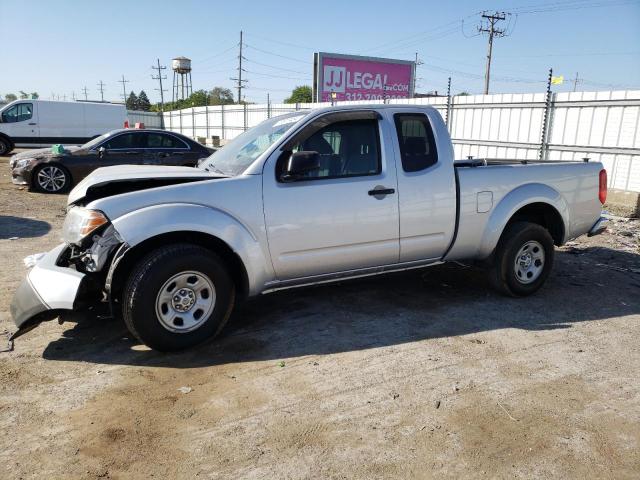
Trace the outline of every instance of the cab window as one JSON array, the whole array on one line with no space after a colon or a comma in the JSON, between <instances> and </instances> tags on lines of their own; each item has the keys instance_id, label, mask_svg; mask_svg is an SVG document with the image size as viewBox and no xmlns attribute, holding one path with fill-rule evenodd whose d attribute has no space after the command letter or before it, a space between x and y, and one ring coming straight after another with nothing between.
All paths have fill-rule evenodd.
<instances>
[{"instance_id":1,"label":"cab window","mask_svg":"<svg viewBox=\"0 0 640 480\"><path fill-rule=\"evenodd\" d=\"M155 132L153 133L146 133L146 148L156 148L160 149L162 148L173 149L188 149L188 146L181 140L173 136Z\"/></svg>"},{"instance_id":2,"label":"cab window","mask_svg":"<svg viewBox=\"0 0 640 480\"><path fill-rule=\"evenodd\" d=\"M13 106L2 113L2 121L5 123L13 123L22 122L31 119L33 115L33 104L29 103L21 103Z\"/></svg>"},{"instance_id":3,"label":"cab window","mask_svg":"<svg viewBox=\"0 0 640 480\"><path fill-rule=\"evenodd\" d=\"M305 180L316 180L347 177L375 175L381 173L381 160L379 144L378 121L369 119L360 119L334 122L316 131L309 136L302 139L292 148L292 152L303 151L313 151L318 153L320 158L320 169L306 174ZM278 169L281 174L285 166L285 161L279 161Z\"/></svg>"},{"instance_id":4,"label":"cab window","mask_svg":"<svg viewBox=\"0 0 640 480\"><path fill-rule=\"evenodd\" d=\"M109 150L118 149L128 149L139 148L139 143L140 135L133 133L126 133L114 137L106 142L102 145L105 149Z\"/></svg>"}]
</instances>

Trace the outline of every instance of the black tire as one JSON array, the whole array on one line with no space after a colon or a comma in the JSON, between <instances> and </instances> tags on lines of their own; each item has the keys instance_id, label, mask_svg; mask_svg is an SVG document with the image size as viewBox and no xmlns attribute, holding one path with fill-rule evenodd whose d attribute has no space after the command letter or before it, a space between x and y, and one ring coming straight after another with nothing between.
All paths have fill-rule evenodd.
<instances>
[{"instance_id":1,"label":"black tire","mask_svg":"<svg viewBox=\"0 0 640 480\"><path fill-rule=\"evenodd\" d=\"M4 156L10 153L13 149L13 145L5 138L0 137L0 156Z\"/></svg>"},{"instance_id":2,"label":"black tire","mask_svg":"<svg viewBox=\"0 0 640 480\"><path fill-rule=\"evenodd\" d=\"M31 177L31 188L36 191L42 193L65 193L71 188L72 182L72 178L70 172L62 165L58 163L45 163L34 168ZM55 178L59 179L58 173L64 177L63 182L61 185L53 181L47 184L41 177L41 172L44 176L44 172L55 172Z\"/></svg>"},{"instance_id":3,"label":"black tire","mask_svg":"<svg viewBox=\"0 0 640 480\"><path fill-rule=\"evenodd\" d=\"M507 227L501 237L493 256L493 261L489 273L490 282L493 287L503 294L516 297L532 295L544 284L552 269L554 257L554 246L552 237L546 229L540 225L528 222L515 222ZM516 264L516 258L524 258L521 263ZM541 260L541 265L535 265ZM535 258L536 255L543 258ZM531 278L525 278L530 274ZM542 246L542 252L539 251Z\"/></svg>"},{"instance_id":4,"label":"black tire","mask_svg":"<svg viewBox=\"0 0 640 480\"><path fill-rule=\"evenodd\" d=\"M192 244L178 244L158 248L141 259L131 272L122 294L122 306L123 318L127 327L134 336L152 349L165 352L185 349L197 345L218 335L228 320L234 305L235 297L235 286L223 262L218 256L206 249ZM170 331L157 308L165 308L166 303L159 306L161 291L165 291L166 284L177 275L185 275L190 273L202 276L213 284L213 309L209 315L205 313L196 321L201 322L195 329L188 331ZM177 290L166 288L170 296L177 294ZM174 328L179 329L184 327L176 323ZM195 305L191 307L193 313Z\"/></svg>"}]
</instances>

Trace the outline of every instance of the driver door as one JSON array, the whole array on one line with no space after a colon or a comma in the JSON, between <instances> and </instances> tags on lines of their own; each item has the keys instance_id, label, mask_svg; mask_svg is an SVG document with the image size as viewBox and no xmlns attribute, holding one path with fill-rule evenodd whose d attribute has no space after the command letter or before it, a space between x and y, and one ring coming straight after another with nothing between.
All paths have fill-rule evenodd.
<instances>
[{"instance_id":1,"label":"driver door","mask_svg":"<svg viewBox=\"0 0 640 480\"><path fill-rule=\"evenodd\" d=\"M340 272L397 263L399 256L399 220L396 178L393 152L390 141L382 137L378 113L369 111L357 112L328 114L311 122L294 140L295 145L284 146L285 151L275 152L268 160L263 173L264 214L271 257L278 280L285 280ZM314 151L320 153L320 169L292 182L282 180L284 166L292 152L297 150ZM375 190L385 188L390 194L374 195Z\"/></svg>"},{"instance_id":2,"label":"driver door","mask_svg":"<svg viewBox=\"0 0 640 480\"><path fill-rule=\"evenodd\" d=\"M2 131L8 135L17 144L23 144L33 145L41 143L36 111L36 107L37 103L27 102L21 102L14 105L2 112Z\"/></svg>"}]
</instances>

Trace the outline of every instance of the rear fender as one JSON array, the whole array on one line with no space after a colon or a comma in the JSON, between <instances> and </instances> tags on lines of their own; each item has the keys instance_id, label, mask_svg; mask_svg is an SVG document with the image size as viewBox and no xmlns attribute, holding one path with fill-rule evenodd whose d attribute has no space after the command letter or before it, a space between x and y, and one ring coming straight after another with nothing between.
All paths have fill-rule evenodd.
<instances>
[{"instance_id":1,"label":"rear fender","mask_svg":"<svg viewBox=\"0 0 640 480\"><path fill-rule=\"evenodd\" d=\"M564 224L564 232L569 222L570 214L569 207L566 201L559 192L547 185L536 183L531 183L519 187L513 190L503 197L498 204L493 210L488 221L487 221L480 245L479 256L480 259L487 258L494 250L507 224L517 211L526 206L535 203L542 203L547 204L554 208L560 215Z\"/></svg>"},{"instance_id":2,"label":"rear fender","mask_svg":"<svg viewBox=\"0 0 640 480\"><path fill-rule=\"evenodd\" d=\"M245 225L228 213L214 208L196 204L162 204L135 210L112 221L113 225L123 239L130 247L134 247L144 241L163 234L185 231L198 232L213 236L226 243L232 251L238 255L245 268L249 285L249 295L257 295L265 283L273 278L273 273L269 260L269 254L261 244L257 236Z\"/></svg>"}]
</instances>

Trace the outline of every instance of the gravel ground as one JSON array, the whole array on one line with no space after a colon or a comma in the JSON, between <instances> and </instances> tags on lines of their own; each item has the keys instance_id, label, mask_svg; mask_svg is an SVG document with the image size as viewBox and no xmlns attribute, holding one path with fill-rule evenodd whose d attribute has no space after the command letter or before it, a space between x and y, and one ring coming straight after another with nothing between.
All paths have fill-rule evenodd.
<instances>
[{"instance_id":1,"label":"gravel ground","mask_svg":"<svg viewBox=\"0 0 640 480\"><path fill-rule=\"evenodd\" d=\"M489 289L481 270L457 265L277 293L252 300L237 310L220 340L185 353L168 355L155 353L136 343L119 321L107 320L60 325L50 321L16 341L15 351L0 354L0 455L2 478L356 478L640 478L640 296L640 222L617 219L608 233L590 239L582 238L557 251L555 271L539 294L525 299L504 298ZM13 292L25 273L21 258L59 244L65 197L31 193L11 185L5 158L0 160L0 333L14 330L8 310Z\"/></svg>"}]
</instances>

